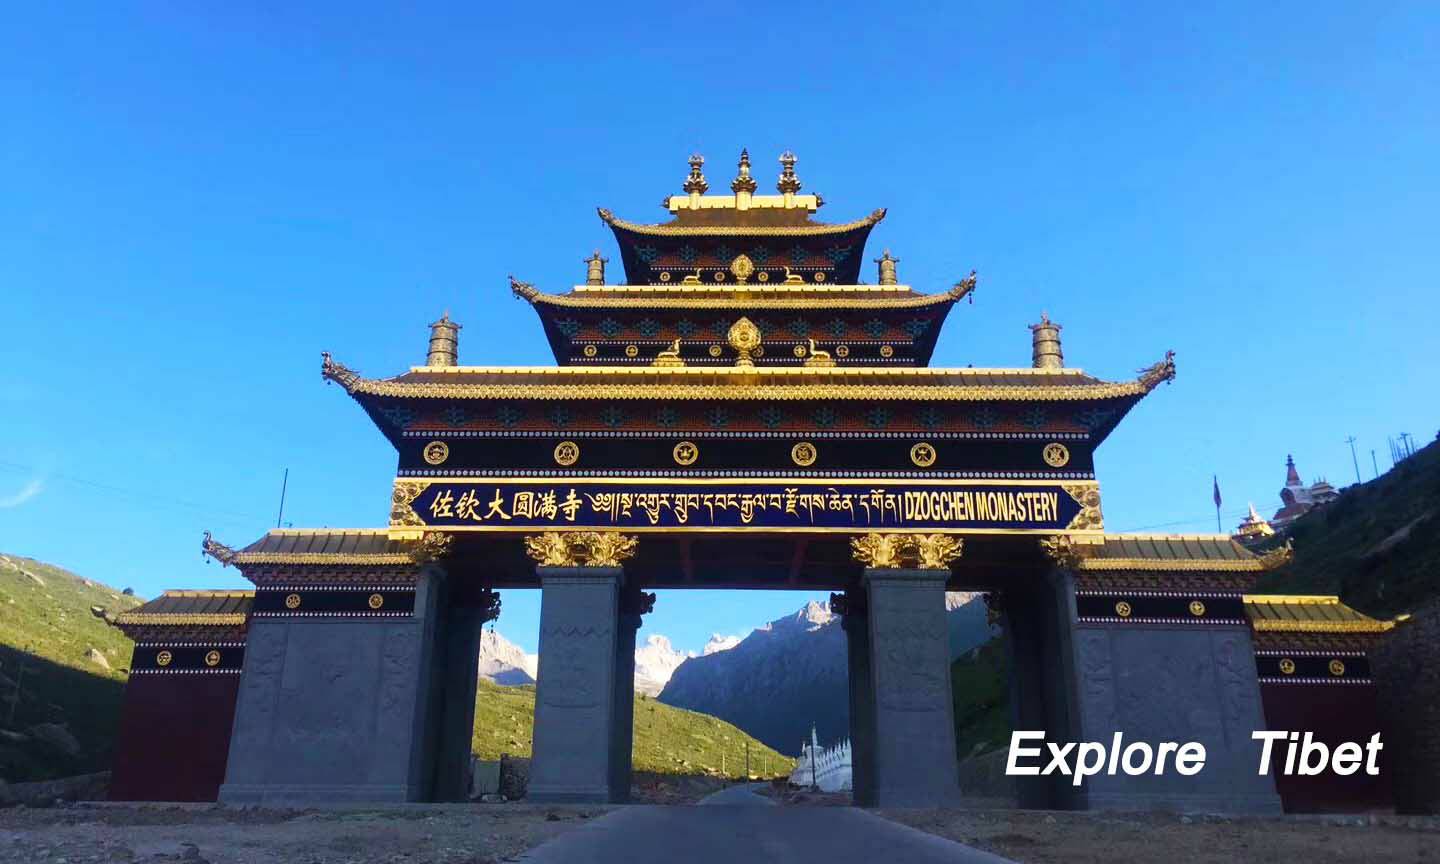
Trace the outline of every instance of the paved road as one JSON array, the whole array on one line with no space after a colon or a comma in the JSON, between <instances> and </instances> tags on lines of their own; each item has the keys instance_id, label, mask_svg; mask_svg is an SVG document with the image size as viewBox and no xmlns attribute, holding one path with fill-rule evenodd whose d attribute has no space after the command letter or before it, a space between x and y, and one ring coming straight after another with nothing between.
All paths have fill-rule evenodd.
<instances>
[{"instance_id":1,"label":"paved road","mask_svg":"<svg viewBox=\"0 0 1440 864\"><path fill-rule=\"evenodd\" d=\"M918 864L1004 864L1008 860L898 824L856 808L817 806L774 806L774 802L742 787L731 787L700 802L706 806L625 806L539 847L518 859L529 864L760 864L767 862L824 862L828 864L880 864L885 861Z\"/></svg>"}]
</instances>

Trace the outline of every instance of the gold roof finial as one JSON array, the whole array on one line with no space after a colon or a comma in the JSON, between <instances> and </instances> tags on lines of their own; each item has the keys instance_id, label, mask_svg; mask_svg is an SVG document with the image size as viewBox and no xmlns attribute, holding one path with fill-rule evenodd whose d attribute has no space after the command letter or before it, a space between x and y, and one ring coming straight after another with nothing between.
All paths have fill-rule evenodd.
<instances>
[{"instance_id":1,"label":"gold roof finial","mask_svg":"<svg viewBox=\"0 0 1440 864\"><path fill-rule=\"evenodd\" d=\"M704 157L697 153L691 155L688 160L690 172L682 187L684 192L691 195L702 195L709 189L708 183L702 172Z\"/></svg>"},{"instance_id":2,"label":"gold roof finial","mask_svg":"<svg viewBox=\"0 0 1440 864\"><path fill-rule=\"evenodd\" d=\"M879 285L893 285L898 284L896 264L900 261L892 256L889 249L885 249L881 257L873 260L878 264L879 276Z\"/></svg>"},{"instance_id":3,"label":"gold roof finial","mask_svg":"<svg viewBox=\"0 0 1440 864\"><path fill-rule=\"evenodd\" d=\"M458 365L458 331L462 326L450 320L447 309L440 319L430 324L431 333L428 347L426 367L452 367Z\"/></svg>"},{"instance_id":4,"label":"gold roof finial","mask_svg":"<svg viewBox=\"0 0 1440 864\"><path fill-rule=\"evenodd\" d=\"M758 189L758 184L751 175L751 167L748 149L742 149L738 165L738 173L731 185L732 191L738 194L743 193L752 194Z\"/></svg>"},{"instance_id":5,"label":"gold roof finial","mask_svg":"<svg viewBox=\"0 0 1440 864\"><path fill-rule=\"evenodd\" d=\"M783 194L790 195L797 194L802 187L794 168L797 160L793 152L786 150L779 158L782 169L776 184L777 190Z\"/></svg>"},{"instance_id":6,"label":"gold roof finial","mask_svg":"<svg viewBox=\"0 0 1440 864\"><path fill-rule=\"evenodd\" d=\"M586 285L605 285L605 265L609 260L602 257L597 248L589 258L583 260L587 267Z\"/></svg>"},{"instance_id":7,"label":"gold roof finial","mask_svg":"<svg viewBox=\"0 0 1440 864\"><path fill-rule=\"evenodd\" d=\"M1032 335L1032 367L1039 369L1062 369L1064 364L1059 333L1061 326L1050 321L1046 312L1042 310L1040 323L1029 325Z\"/></svg>"}]
</instances>

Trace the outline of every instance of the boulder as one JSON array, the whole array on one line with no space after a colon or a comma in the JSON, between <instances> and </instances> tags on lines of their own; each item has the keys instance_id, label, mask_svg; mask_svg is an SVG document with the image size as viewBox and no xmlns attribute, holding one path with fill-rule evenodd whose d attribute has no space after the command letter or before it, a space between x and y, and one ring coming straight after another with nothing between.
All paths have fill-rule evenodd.
<instances>
[{"instance_id":1,"label":"boulder","mask_svg":"<svg viewBox=\"0 0 1440 864\"><path fill-rule=\"evenodd\" d=\"M500 761L500 767L499 790L506 800L514 801L525 797L527 792L530 769L530 758L511 757L507 754L502 754Z\"/></svg>"},{"instance_id":2,"label":"boulder","mask_svg":"<svg viewBox=\"0 0 1440 864\"><path fill-rule=\"evenodd\" d=\"M44 743L67 756L72 757L78 756L81 751L81 744L66 727L60 724L52 723L43 723L30 727L27 731L30 738Z\"/></svg>"},{"instance_id":3,"label":"boulder","mask_svg":"<svg viewBox=\"0 0 1440 864\"><path fill-rule=\"evenodd\" d=\"M109 671L111 668L105 655L93 647L88 647L84 654L86 660L101 668Z\"/></svg>"}]
</instances>

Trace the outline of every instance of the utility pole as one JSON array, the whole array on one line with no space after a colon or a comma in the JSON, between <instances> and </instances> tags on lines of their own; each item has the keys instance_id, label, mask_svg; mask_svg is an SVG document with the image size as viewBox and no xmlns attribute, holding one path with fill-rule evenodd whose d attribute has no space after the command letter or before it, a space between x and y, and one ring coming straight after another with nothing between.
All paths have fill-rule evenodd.
<instances>
[{"instance_id":1,"label":"utility pole","mask_svg":"<svg viewBox=\"0 0 1440 864\"><path fill-rule=\"evenodd\" d=\"M1400 436L1403 442L1404 457L1408 458L1413 455L1414 451L1410 441L1411 437L1410 433L1401 433Z\"/></svg>"},{"instance_id":2,"label":"utility pole","mask_svg":"<svg viewBox=\"0 0 1440 864\"><path fill-rule=\"evenodd\" d=\"M1352 435L1346 438L1345 441L1350 447L1352 454L1352 462L1354 467L1357 485L1362 482L1358 466L1358 460L1356 456L1355 443L1357 439Z\"/></svg>"},{"instance_id":3,"label":"utility pole","mask_svg":"<svg viewBox=\"0 0 1440 864\"><path fill-rule=\"evenodd\" d=\"M283 511L288 483L288 467L285 467L282 482L282 490L280 498L279 511L277 515L277 521L276 525L277 529L282 527Z\"/></svg>"},{"instance_id":4,"label":"utility pole","mask_svg":"<svg viewBox=\"0 0 1440 864\"><path fill-rule=\"evenodd\" d=\"M1376 478L1378 478L1378 463L1375 455L1375 451L1373 448L1369 451L1372 458L1372 468L1374 472Z\"/></svg>"}]
</instances>

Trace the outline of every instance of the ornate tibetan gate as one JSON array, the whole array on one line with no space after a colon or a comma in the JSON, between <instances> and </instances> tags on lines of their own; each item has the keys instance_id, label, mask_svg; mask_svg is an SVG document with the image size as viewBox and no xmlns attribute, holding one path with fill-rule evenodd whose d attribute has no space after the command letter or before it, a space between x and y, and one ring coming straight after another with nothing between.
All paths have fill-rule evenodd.
<instances>
[{"instance_id":1,"label":"ornate tibetan gate","mask_svg":"<svg viewBox=\"0 0 1440 864\"><path fill-rule=\"evenodd\" d=\"M881 255L876 285L859 282L866 239L885 211L841 225L814 221L820 197L800 194L792 155L783 155L777 195L759 195L744 153L730 195L710 195L698 155L665 224L628 223L601 209L623 258L624 284L608 284L599 252L588 259L586 284L556 295L512 279L513 293L536 309L559 367L460 367L457 324L444 317L433 324L427 362L394 378L369 379L325 355L322 373L356 400L400 454L388 527L374 531L275 531L239 552L211 543L212 552L257 583L222 801L447 799L461 796L470 741L479 625L498 612L497 589L539 586L543 592L531 797L544 800L623 801L629 785L634 634L658 587L833 589L848 633L856 800L881 806L936 805L958 794L943 591L982 587L1002 597L1016 663L1018 728L1046 729L1051 740L1200 740L1210 749L1210 769L1188 781L1096 778L1074 792L1043 780L1024 790L1025 804L1276 809L1273 784L1256 774L1250 731L1262 725L1251 641L1239 597L1264 564L1224 538L1106 536L1092 452L1138 401L1175 373L1169 356L1127 381L1109 383L1063 365L1058 326L1041 315L1028 368L927 368L941 326L954 304L975 290L973 273L943 293L921 294L897 281L897 258Z\"/></svg>"}]
</instances>

